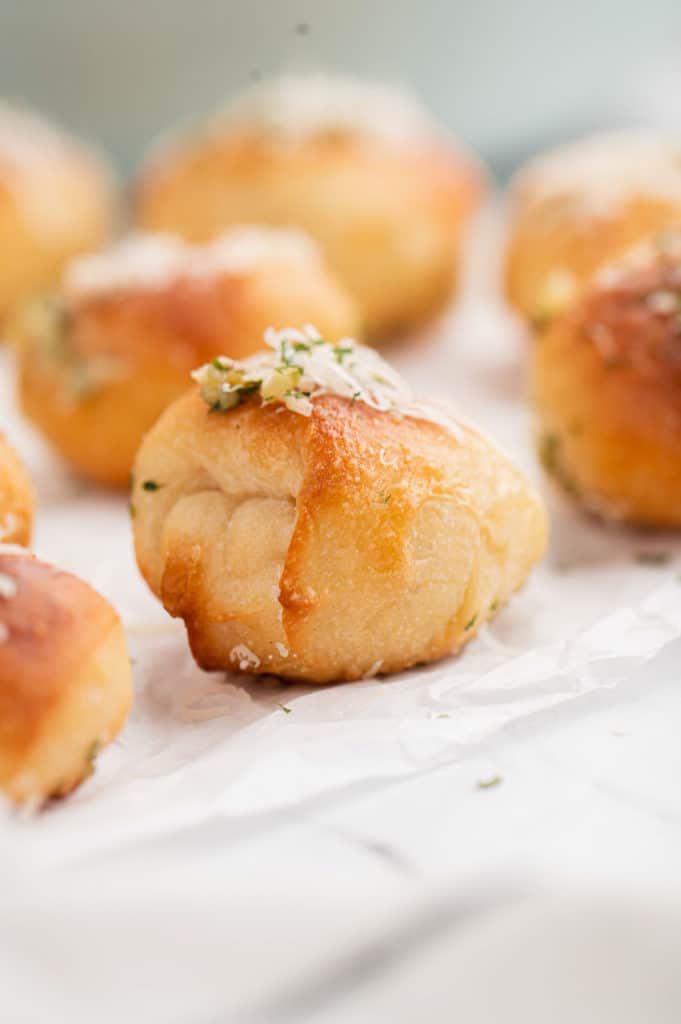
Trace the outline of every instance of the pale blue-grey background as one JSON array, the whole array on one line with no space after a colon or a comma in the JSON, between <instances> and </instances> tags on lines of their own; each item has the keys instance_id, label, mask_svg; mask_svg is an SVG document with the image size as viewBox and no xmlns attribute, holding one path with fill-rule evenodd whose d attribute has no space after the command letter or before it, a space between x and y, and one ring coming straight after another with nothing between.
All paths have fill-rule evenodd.
<instances>
[{"instance_id":1,"label":"pale blue-grey background","mask_svg":"<svg viewBox=\"0 0 681 1024\"><path fill-rule=\"evenodd\" d=\"M237 0L117 0L0 0L0 94L22 98L48 111L109 150L123 170L130 171L153 133L210 106L254 77L287 69L329 67L409 83L447 124L475 146L502 172L537 146L592 127L651 119L672 127L681 116L681 1L673 0L628 3L624 0L575 0L567 4L538 0L513 3L500 0L321 0L272 0L268 3Z\"/></svg>"}]
</instances>

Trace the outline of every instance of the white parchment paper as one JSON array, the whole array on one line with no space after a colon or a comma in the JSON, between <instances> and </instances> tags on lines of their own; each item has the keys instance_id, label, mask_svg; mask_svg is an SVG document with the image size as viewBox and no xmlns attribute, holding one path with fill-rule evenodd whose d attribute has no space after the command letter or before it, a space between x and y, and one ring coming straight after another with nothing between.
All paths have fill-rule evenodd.
<instances>
[{"instance_id":1,"label":"white parchment paper","mask_svg":"<svg viewBox=\"0 0 681 1024\"><path fill-rule=\"evenodd\" d=\"M214 904L223 913L259 914L259 883L247 872L239 896L216 890L217 863L189 882L177 839L215 827L226 870L237 871L230 851L241 838L274 833L282 822L299 821L309 808L335 808L397 781L427 779L439 770L474 762L480 781L499 770L498 746L522 724L554 730L562 712L597 693L614 699L653 664L674 664L681 630L681 545L674 536L638 532L595 522L544 486L553 519L550 551L521 594L460 655L404 675L333 687L295 687L200 672L190 657L181 625L169 619L140 581L132 554L126 499L99 492L72 478L19 416L13 405L9 359L0 364L1 424L28 461L40 495L35 550L42 557L84 576L113 602L124 620L134 664L136 698L132 714L119 739L99 757L96 774L71 797L35 818L0 809L0 897L16 910L0 922L0 943L7 938L8 921L37 922L54 893L50 879L64 892L71 883L75 920L81 928L88 908L115 923L111 892L124 876L106 869L112 859L155 850L156 865L168 887L156 878L148 889L147 925L176 893L177 909ZM444 398L487 429L533 478L541 480L531 445L531 419L525 398L523 366L526 338L493 294L495 220L484 223L472 254L470 278L459 309L426 335L393 356L418 393ZM362 861L355 889L334 882L365 928L395 913L395 905ZM145 1020L192 1020L187 1007L225 1008L225 1001L202 1001L188 982L178 982L165 1000L145 1003ZM271 895L268 927L295 936L312 956L314 930L295 899L277 903ZM298 878L301 850L254 844L262 877L282 869ZM47 978L28 941L20 960L33 987ZM78 980L62 976L63 1007L76 1016ZM251 997L249 969L237 970L231 994ZM527 807L543 808L547 797L526 786ZM96 869L104 872L84 896L78 881ZM133 891L143 921L146 903L136 874ZM324 948L352 942L340 927ZM116 1014L130 1011L120 992L111 1004ZM478 864L494 853L481 838ZM68 927L62 903L53 928ZM13 973L18 1007L25 992ZM374 809L374 822L381 823L381 806Z\"/></svg>"}]
</instances>

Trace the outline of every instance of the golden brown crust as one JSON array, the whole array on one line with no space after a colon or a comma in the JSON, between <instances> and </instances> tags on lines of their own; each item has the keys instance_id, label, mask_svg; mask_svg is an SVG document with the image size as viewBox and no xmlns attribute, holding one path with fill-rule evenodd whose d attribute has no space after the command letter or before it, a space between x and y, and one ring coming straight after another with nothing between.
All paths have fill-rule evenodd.
<instances>
[{"instance_id":1,"label":"golden brown crust","mask_svg":"<svg viewBox=\"0 0 681 1024\"><path fill-rule=\"evenodd\" d=\"M360 678L372 671L390 672L442 656L462 644L520 585L544 546L546 525L541 504L522 477L492 445L471 428L462 425L458 438L437 424L409 418L400 419L332 395L317 397L310 418L250 399L227 414L211 414L194 391L171 406L145 440L135 465L134 522L137 558L144 576L171 614L184 618L194 655L203 667L275 673L317 682ZM148 478L161 486L150 493L143 488Z\"/></svg>"},{"instance_id":2,"label":"golden brown crust","mask_svg":"<svg viewBox=\"0 0 681 1024\"><path fill-rule=\"evenodd\" d=\"M505 269L507 298L520 314L534 326L543 329L551 319L579 296L598 268L617 258L636 242L656 232L681 223L681 207L662 198L634 197L612 209L588 216L580 215L573 211L574 200L569 196L556 196L550 201L520 205L512 214Z\"/></svg>"},{"instance_id":3,"label":"golden brown crust","mask_svg":"<svg viewBox=\"0 0 681 1024\"><path fill-rule=\"evenodd\" d=\"M70 302L57 346L48 346L45 337L26 326L19 329L20 393L23 410L79 473L97 482L114 487L126 487L135 453L141 440L166 406L187 389L192 369L220 354L239 359L262 349L265 328L293 323L312 323L331 341L357 332L359 326L355 305L321 261L274 259L241 273L220 273L176 277L157 289L122 289L109 294L86 295Z\"/></svg>"},{"instance_id":4,"label":"golden brown crust","mask_svg":"<svg viewBox=\"0 0 681 1024\"><path fill-rule=\"evenodd\" d=\"M405 331L441 311L453 291L463 235L482 191L481 174L463 158L437 142L418 141L396 149L394 144L342 133L312 136L303 140L273 140L242 132L226 132L178 148L163 158L157 158L142 175L136 192L139 223L152 230L172 230L196 242L211 238L228 226L243 221L302 227L323 246L326 256L359 303L368 337L375 341Z\"/></svg>"},{"instance_id":5,"label":"golden brown crust","mask_svg":"<svg viewBox=\"0 0 681 1024\"><path fill-rule=\"evenodd\" d=\"M81 580L28 556L0 550L0 789L19 802L67 793L91 773L95 753L115 736L124 722L131 700L130 668L120 621L108 602Z\"/></svg>"},{"instance_id":6,"label":"golden brown crust","mask_svg":"<svg viewBox=\"0 0 681 1024\"><path fill-rule=\"evenodd\" d=\"M18 456L1 433L0 435L0 543L10 543L26 545L30 542L34 501L33 489L28 474Z\"/></svg>"},{"instance_id":7,"label":"golden brown crust","mask_svg":"<svg viewBox=\"0 0 681 1024\"><path fill-rule=\"evenodd\" d=\"M595 282L575 308L557 320L539 342L533 355L533 377L544 455L555 475L588 506L602 514L654 526L680 526L681 518L681 327L679 295L681 264L678 260L669 261L652 245L648 262L614 275L609 283Z\"/></svg>"}]
</instances>

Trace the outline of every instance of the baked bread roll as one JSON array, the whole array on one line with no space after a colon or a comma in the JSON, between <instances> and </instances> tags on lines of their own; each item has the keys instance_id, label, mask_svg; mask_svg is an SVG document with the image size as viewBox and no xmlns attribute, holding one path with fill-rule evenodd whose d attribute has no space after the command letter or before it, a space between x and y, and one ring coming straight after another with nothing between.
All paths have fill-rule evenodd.
<instances>
[{"instance_id":1,"label":"baked bread roll","mask_svg":"<svg viewBox=\"0 0 681 1024\"><path fill-rule=\"evenodd\" d=\"M100 254L79 259L68 268L61 293L29 308L13 331L19 342L19 390L23 410L75 469L89 479L109 486L126 487L133 459L141 439L167 405L186 390L192 369L222 352L238 358L261 349L263 332L270 324L315 320L333 341L359 328L355 305L325 265L317 246L301 234L272 229L237 228L205 246L191 246L169 236L135 236Z\"/></svg>"},{"instance_id":2,"label":"baked bread roll","mask_svg":"<svg viewBox=\"0 0 681 1024\"><path fill-rule=\"evenodd\" d=\"M450 299L455 284L463 236L481 194L483 177L478 164L451 144L412 98L382 85L313 76L262 83L248 90L191 136L156 147L143 169L136 192L139 222L147 229L178 232L192 241L204 241L235 222L249 221L301 227L319 241L331 263L357 300L369 340L376 341L404 332L437 314Z\"/></svg>"},{"instance_id":3,"label":"baked bread roll","mask_svg":"<svg viewBox=\"0 0 681 1024\"><path fill-rule=\"evenodd\" d=\"M0 544L12 544L27 545L30 540L33 516L34 498L32 485L27 472L15 451L2 434L0 434Z\"/></svg>"},{"instance_id":4,"label":"baked bread roll","mask_svg":"<svg viewBox=\"0 0 681 1024\"><path fill-rule=\"evenodd\" d=\"M127 715L132 696L131 671L121 622L109 603L79 578L58 570L17 549L0 547L0 791L17 803L37 804L50 797L65 796L92 773L97 752L117 734Z\"/></svg>"},{"instance_id":5,"label":"baked bread roll","mask_svg":"<svg viewBox=\"0 0 681 1024\"><path fill-rule=\"evenodd\" d=\"M509 300L526 319L540 330L574 300L597 268L611 261L647 235L681 223L681 145L658 137L642 135L611 134L582 139L535 158L519 173L511 188L510 228L506 264L506 285Z\"/></svg>"},{"instance_id":6,"label":"baked bread roll","mask_svg":"<svg viewBox=\"0 0 681 1024\"><path fill-rule=\"evenodd\" d=\"M135 461L133 500L137 563L151 588L172 615L184 618L193 654L202 668L274 674L315 683L357 679L436 659L463 645L520 586L545 545L546 523L542 503L518 471L481 433L427 405L413 402L405 384L374 351L347 341L338 347L323 343L314 333L289 330L267 335L274 352L240 363L220 359L197 372L198 385L169 408L146 437Z\"/></svg>"},{"instance_id":7,"label":"baked bread roll","mask_svg":"<svg viewBox=\"0 0 681 1024\"><path fill-rule=\"evenodd\" d=\"M538 416L540 453L547 468L562 486L597 513L641 524L664 527L681 527L681 231L672 231L641 244L615 264L601 270L575 306L553 322L533 351L533 390Z\"/></svg>"},{"instance_id":8,"label":"baked bread roll","mask_svg":"<svg viewBox=\"0 0 681 1024\"><path fill-rule=\"evenodd\" d=\"M64 264L76 254L97 247L111 230L114 204L111 174L101 158L77 141L64 134L36 115L0 102L0 327L13 307L32 294L58 281Z\"/></svg>"}]
</instances>

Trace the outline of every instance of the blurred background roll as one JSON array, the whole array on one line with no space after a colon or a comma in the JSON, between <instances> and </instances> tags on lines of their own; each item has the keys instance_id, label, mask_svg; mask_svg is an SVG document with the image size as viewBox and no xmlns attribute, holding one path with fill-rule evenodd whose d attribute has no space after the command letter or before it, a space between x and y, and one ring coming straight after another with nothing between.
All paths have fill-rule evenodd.
<instances>
[{"instance_id":1,"label":"blurred background roll","mask_svg":"<svg viewBox=\"0 0 681 1024\"><path fill-rule=\"evenodd\" d=\"M13 321L9 335L16 344L19 372L18 388L22 409L68 463L86 478L117 488L126 486L140 440L167 405L189 388L191 370L219 355L242 358L264 348L263 333L271 324L314 324L325 337L335 341L358 331L359 321L354 303L328 268L317 246L303 234L243 225L202 246L190 246L169 235L134 235L99 253L72 261L60 289L33 301Z\"/></svg>"},{"instance_id":2,"label":"blurred background roll","mask_svg":"<svg viewBox=\"0 0 681 1024\"><path fill-rule=\"evenodd\" d=\"M18 304L28 299L38 290L58 281L64 267L72 257L97 247L104 242L114 225L115 203L112 176L104 158L39 115L25 108L5 103L0 98L0 327Z\"/></svg>"}]
</instances>

